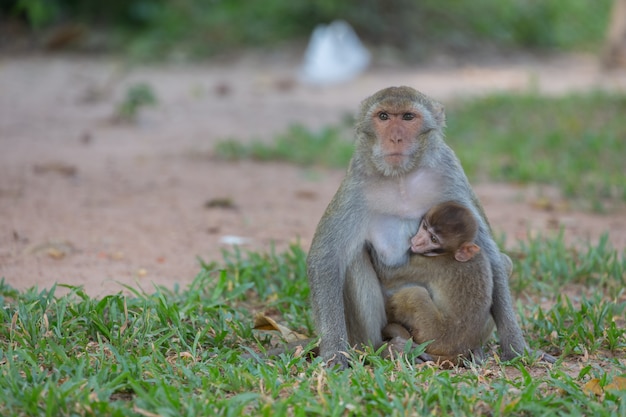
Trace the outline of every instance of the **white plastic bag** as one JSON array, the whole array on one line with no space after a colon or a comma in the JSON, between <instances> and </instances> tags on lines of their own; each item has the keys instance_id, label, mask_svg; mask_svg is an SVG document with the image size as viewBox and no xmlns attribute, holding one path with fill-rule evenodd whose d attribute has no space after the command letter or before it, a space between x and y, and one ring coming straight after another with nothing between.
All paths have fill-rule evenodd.
<instances>
[{"instance_id":1,"label":"white plastic bag","mask_svg":"<svg viewBox=\"0 0 626 417\"><path fill-rule=\"evenodd\" d=\"M329 85L348 81L366 69L370 61L370 53L362 44L351 26L346 21L335 21L328 25L318 25L313 32L305 53L304 60L299 76L301 81L308 84L321 85Z\"/></svg>"}]
</instances>

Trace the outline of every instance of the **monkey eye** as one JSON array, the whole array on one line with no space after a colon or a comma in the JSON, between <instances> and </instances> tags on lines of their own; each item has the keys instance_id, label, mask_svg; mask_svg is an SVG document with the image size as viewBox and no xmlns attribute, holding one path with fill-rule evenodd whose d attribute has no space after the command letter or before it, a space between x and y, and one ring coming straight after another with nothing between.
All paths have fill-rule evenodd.
<instances>
[{"instance_id":1,"label":"monkey eye","mask_svg":"<svg viewBox=\"0 0 626 417\"><path fill-rule=\"evenodd\" d=\"M384 112L380 112L378 115L378 118L381 120L388 120L389 118L389 117L388 113Z\"/></svg>"},{"instance_id":2,"label":"monkey eye","mask_svg":"<svg viewBox=\"0 0 626 417\"><path fill-rule=\"evenodd\" d=\"M430 239L433 244L437 244L438 242L438 240L436 236L435 235L431 235L431 239Z\"/></svg>"},{"instance_id":3,"label":"monkey eye","mask_svg":"<svg viewBox=\"0 0 626 417\"><path fill-rule=\"evenodd\" d=\"M412 120L417 116L413 113L404 113L402 117L403 120Z\"/></svg>"}]
</instances>

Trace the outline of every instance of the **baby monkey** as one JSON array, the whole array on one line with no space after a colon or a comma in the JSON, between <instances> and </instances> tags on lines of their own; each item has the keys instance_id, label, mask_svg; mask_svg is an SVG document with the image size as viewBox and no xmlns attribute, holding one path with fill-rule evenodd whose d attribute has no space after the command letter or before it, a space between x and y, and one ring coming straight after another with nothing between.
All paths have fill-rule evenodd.
<instances>
[{"instance_id":1,"label":"baby monkey","mask_svg":"<svg viewBox=\"0 0 626 417\"><path fill-rule=\"evenodd\" d=\"M424 215L417 233L411 240L411 249L413 253L407 266L381 271L382 281L386 294L386 311L389 324L383 330L383 337L397 344L399 340L412 338L416 344L432 341L425 350L436 361L457 364L464 358L482 360L484 356L482 346L492 333L494 325L491 315L493 284L492 270L488 259L475 242L478 229L477 221L469 209L451 200L434 206ZM512 264L508 255L501 254L510 275Z\"/></svg>"}]
</instances>

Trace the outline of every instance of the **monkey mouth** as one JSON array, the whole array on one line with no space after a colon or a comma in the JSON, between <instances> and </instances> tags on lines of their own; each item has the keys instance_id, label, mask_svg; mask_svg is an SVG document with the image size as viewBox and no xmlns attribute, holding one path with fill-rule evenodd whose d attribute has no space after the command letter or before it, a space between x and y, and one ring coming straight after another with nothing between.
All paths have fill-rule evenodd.
<instances>
[{"instance_id":1,"label":"monkey mouth","mask_svg":"<svg viewBox=\"0 0 626 417\"><path fill-rule=\"evenodd\" d=\"M442 255L446 252L445 251L443 248L438 248L422 253L423 256L427 256L432 257Z\"/></svg>"},{"instance_id":2,"label":"monkey mouth","mask_svg":"<svg viewBox=\"0 0 626 417\"><path fill-rule=\"evenodd\" d=\"M389 153L384 156L384 160L388 163L392 165L398 166L404 164L406 157L403 153Z\"/></svg>"}]
</instances>

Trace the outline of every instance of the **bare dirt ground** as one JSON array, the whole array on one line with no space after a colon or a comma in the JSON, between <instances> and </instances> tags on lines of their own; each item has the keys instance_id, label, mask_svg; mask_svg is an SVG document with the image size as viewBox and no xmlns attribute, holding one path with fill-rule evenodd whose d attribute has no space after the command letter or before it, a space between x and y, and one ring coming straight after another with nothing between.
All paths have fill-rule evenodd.
<instances>
[{"instance_id":1,"label":"bare dirt ground","mask_svg":"<svg viewBox=\"0 0 626 417\"><path fill-rule=\"evenodd\" d=\"M115 58L31 55L0 58L0 276L19 290L34 286L45 289L56 282L84 286L89 294L99 296L124 290L121 284L138 285L151 293L153 284L186 286L200 270L198 260L219 261L235 239L246 250L267 251L274 244L279 252L295 241L307 248L318 220L344 175L341 171L302 168L279 163L223 162L210 157L215 142L228 137L268 139L295 122L314 128L340 121L346 113L354 112L362 98L385 86L408 84L446 103L456 98L501 90L537 89L550 95L598 88L626 90L626 73L602 73L594 56L576 55L544 57L519 56L487 63L460 65L444 58L429 66L400 66L378 65L350 83L326 89L303 86L294 81L299 59L279 53L262 56L251 54L226 62L209 62L193 65L163 65L128 68ZM604 215L575 211L548 190L549 204L544 204L537 188L495 184L474 184L496 233L506 233L508 246L532 233L550 234L562 226L570 243L593 243L607 230L614 247L626 249L626 214L623 210ZM115 124L110 119L130 84L147 81L157 94L158 106L143 111L135 124ZM208 202L223 199L231 201L233 207L208 207Z\"/></svg>"}]
</instances>

